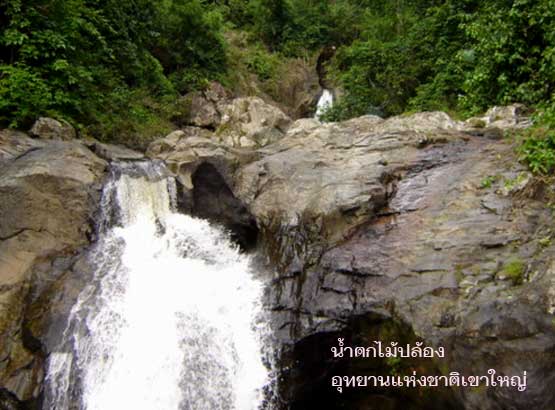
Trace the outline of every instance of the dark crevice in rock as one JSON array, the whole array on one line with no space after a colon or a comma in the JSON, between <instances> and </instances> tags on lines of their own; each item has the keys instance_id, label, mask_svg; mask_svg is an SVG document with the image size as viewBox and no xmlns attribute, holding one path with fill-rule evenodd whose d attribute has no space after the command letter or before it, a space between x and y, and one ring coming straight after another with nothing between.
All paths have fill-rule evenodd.
<instances>
[{"instance_id":1,"label":"dark crevice in rock","mask_svg":"<svg viewBox=\"0 0 555 410\"><path fill-rule=\"evenodd\" d=\"M206 163L202 163L197 169L192 176L193 187L192 194L192 201L186 201L192 204L190 209L191 215L211 220L221 224L231 232L231 237L243 250L248 251L256 247L258 236L258 230L256 222L254 218L241 201L236 198L222 176L212 164ZM178 193L180 200L177 206L183 206L186 199ZM181 192L183 195L183 188Z\"/></svg>"},{"instance_id":2,"label":"dark crevice in rock","mask_svg":"<svg viewBox=\"0 0 555 410\"><path fill-rule=\"evenodd\" d=\"M24 404L17 399L15 395L4 389L0 389L0 410L25 410Z\"/></svg>"},{"instance_id":3,"label":"dark crevice in rock","mask_svg":"<svg viewBox=\"0 0 555 410\"><path fill-rule=\"evenodd\" d=\"M212 132L216 132L216 131L218 127L214 125L203 125L201 126L197 126L197 128L203 129ZM192 126L194 126L195 125L189 124L187 125Z\"/></svg>"},{"instance_id":4,"label":"dark crevice in rock","mask_svg":"<svg viewBox=\"0 0 555 410\"><path fill-rule=\"evenodd\" d=\"M330 85L327 80L327 63L332 59L336 52L336 47L332 45L325 47L322 51L318 57L316 70L318 74L319 79L319 83L322 88L329 88Z\"/></svg>"},{"instance_id":5,"label":"dark crevice in rock","mask_svg":"<svg viewBox=\"0 0 555 410\"><path fill-rule=\"evenodd\" d=\"M45 233L53 237L56 236L52 234L52 233L45 229L38 229L26 228L22 228L8 235L1 237L0 236L0 241L3 241L11 239L16 237L26 232L41 233Z\"/></svg>"},{"instance_id":6,"label":"dark crevice in rock","mask_svg":"<svg viewBox=\"0 0 555 410\"><path fill-rule=\"evenodd\" d=\"M31 148L12 159L12 161L15 161L20 159L33 152L43 149L43 147L31 147Z\"/></svg>"},{"instance_id":7,"label":"dark crevice in rock","mask_svg":"<svg viewBox=\"0 0 555 410\"><path fill-rule=\"evenodd\" d=\"M22 338L23 346L28 349L31 353L42 355L43 349L42 343L35 337L31 331L27 326L22 326Z\"/></svg>"},{"instance_id":8,"label":"dark crevice in rock","mask_svg":"<svg viewBox=\"0 0 555 410\"><path fill-rule=\"evenodd\" d=\"M8 235L4 236L0 236L0 240L3 241L11 239L29 230L28 228L22 228L24 229L20 229Z\"/></svg>"}]
</instances>

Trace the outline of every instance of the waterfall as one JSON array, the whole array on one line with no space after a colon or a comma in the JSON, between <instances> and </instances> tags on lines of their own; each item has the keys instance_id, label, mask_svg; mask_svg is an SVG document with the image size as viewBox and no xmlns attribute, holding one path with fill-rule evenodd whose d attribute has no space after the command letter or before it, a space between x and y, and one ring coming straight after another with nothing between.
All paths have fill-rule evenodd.
<instances>
[{"instance_id":1,"label":"waterfall","mask_svg":"<svg viewBox=\"0 0 555 410\"><path fill-rule=\"evenodd\" d=\"M332 107L334 100L333 95L331 91L327 89L324 89L318 101L315 116L316 119L320 119L320 118L326 110Z\"/></svg>"},{"instance_id":2,"label":"waterfall","mask_svg":"<svg viewBox=\"0 0 555 410\"><path fill-rule=\"evenodd\" d=\"M93 279L81 292L69 316L67 326L60 338L60 347L49 356L46 380L44 410L122 410L253 410L261 408L269 381L269 371L263 361L263 344L268 331L261 303L263 285L252 268L249 257L240 253L222 230L204 221L172 211L174 180L164 177L159 166L150 162L117 166L103 193L100 238L87 257L95 266Z\"/></svg>"}]
</instances>

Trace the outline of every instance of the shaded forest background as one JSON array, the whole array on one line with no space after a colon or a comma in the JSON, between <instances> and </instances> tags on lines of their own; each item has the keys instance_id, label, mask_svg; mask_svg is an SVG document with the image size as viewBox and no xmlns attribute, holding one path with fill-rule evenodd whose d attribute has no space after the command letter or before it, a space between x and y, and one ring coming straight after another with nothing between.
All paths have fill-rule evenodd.
<instances>
[{"instance_id":1,"label":"shaded forest background","mask_svg":"<svg viewBox=\"0 0 555 410\"><path fill-rule=\"evenodd\" d=\"M411 111L443 110L459 118L468 117L494 105L520 102L538 109L537 124L526 149L543 151L546 173L555 167L555 136L552 130L555 120L555 0L334 0L160 0L1 0L0 8L0 125L26 128L41 114L68 120L84 134L108 141L120 141L123 135L138 134L148 138L161 135L171 129L171 119L180 112L177 96L206 87L212 79L232 88L250 75L255 76L269 94L298 61L313 62L325 47L338 47L328 66L329 80L344 91L344 97L326 115L327 120L339 120L365 114L393 115Z\"/></svg>"}]
</instances>

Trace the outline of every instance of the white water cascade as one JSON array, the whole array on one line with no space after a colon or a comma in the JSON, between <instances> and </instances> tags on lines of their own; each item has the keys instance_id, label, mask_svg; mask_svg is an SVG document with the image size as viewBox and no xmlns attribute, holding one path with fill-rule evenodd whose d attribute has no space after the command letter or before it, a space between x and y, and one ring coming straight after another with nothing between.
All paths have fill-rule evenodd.
<instances>
[{"instance_id":1,"label":"white water cascade","mask_svg":"<svg viewBox=\"0 0 555 410\"><path fill-rule=\"evenodd\" d=\"M269 386L269 371L263 361L263 344L268 331L261 305L263 286L251 268L250 258L239 252L224 232L205 221L172 212L173 180L148 174L157 174L154 164L125 165L104 188L102 208L104 223L112 226L101 229L99 241L89 256L95 264L94 278L81 292L70 314L59 350L49 355L44 410L252 410L261 409L265 402L263 390Z\"/></svg>"},{"instance_id":2,"label":"white water cascade","mask_svg":"<svg viewBox=\"0 0 555 410\"><path fill-rule=\"evenodd\" d=\"M315 115L315 119L319 120L325 111L333 106L334 99L333 95L331 91L327 89L324 89L318 101Z\"/></svg>"}]
</instances>

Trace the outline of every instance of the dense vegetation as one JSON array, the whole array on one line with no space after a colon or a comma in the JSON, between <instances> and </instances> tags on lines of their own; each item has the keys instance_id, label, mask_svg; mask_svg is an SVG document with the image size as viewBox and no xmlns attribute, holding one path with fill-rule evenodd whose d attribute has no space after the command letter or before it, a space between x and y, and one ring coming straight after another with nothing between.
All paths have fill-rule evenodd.
<instances>
[{"instance_id":1,"label":"dense vegetation","mask_svg":"<svg viewBox=\"0 0 555 410\"><path fill-rule=\"evenodd\" d=\"M544 109L545 113L540 119L542 131L534 134L523 155L553 144L552 127L555 109L555 0L212 0L127 0L3 0L0 4L0 123L26 128L38 115L46 114L64 118L93 136L108 139L123 133L152 134L169 129L172 116L179 115L176 96L203 87L214 78L229 86L239 84L238 78L255 75L268 93L291 70L283 67L293 61L312 61L324 47L336 46L338 51L329 64L330 79L345 91L345 97L328 114L328 119L341 119L368 113L391 115L408 111L442 109L459 116L473 115L492 105L519 102ZM554 165L544 165L544 170L551 170Z\"/></svg>"},{"instance_id":2,"label":"dense vegetation","mask_svg":"<svg viewBox=\"0 0 555 410\"><path fill-rule=\"evenodd\" d=\"M86 124L89 131L98 137L110 137L131 127L146 133L145 126L164 127L157 118L167 118L176 95L202 85L206 78L215 78L225 70L225 48L221 30L221 19L210 12L200 0L164 1L154 2L146 0L121 1L115 0L10 0L1 2L0 11L2 31L0 37L0 121L11 126L27 126L36 116L46 114L64 118L77 125Z\"/></svg>"}]
</instances>

